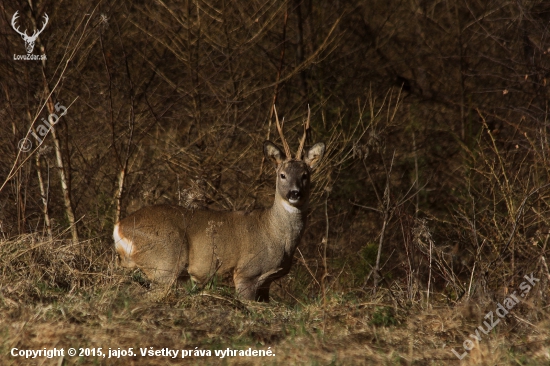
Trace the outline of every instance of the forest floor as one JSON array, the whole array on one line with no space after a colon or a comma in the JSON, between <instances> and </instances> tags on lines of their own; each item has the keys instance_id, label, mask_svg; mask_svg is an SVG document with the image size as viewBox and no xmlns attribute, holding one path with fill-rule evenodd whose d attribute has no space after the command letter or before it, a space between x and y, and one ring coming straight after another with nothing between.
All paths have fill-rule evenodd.
<instances>
[{"instance_id":1,"label":"forest floor","mask_svg":"<svg viewBox=\"0 0 550 366\"><path fill-rule=\"evenodd\" d=\"M305 300L296 298L292 303L283 302L276 294L270 304L235 300L233 288L221 284L213 285L202 291L192 290L189 284L179 284L161 299L154 299L137 272L124 271L116 267L109 248L97 259L67 243L56 248L53 243L29 243L28 239L0 243L0 253L2 272L0 279L0 357L2 365L168 365L174 364L223 365L548 365L550 361L550 331L549 308L537 308L530 299L539 291L548 291L533 286L533 296L524 297L502 319L495 315L499 303L504 303L509 296L495 295L503 301L485 300L463 300L451 306L433 294L429 302L391 301L392 297L387 290L381 289L377 296L351 291L347 294L328 293L325 298ZM40 350L50 351L54 349L63 350L62 355L32 357ZM79 268L78 261L88 261L88 273ZM69 355L72 347L77 355ZM492 310L494 319L487 315ZM494 326L486 332L492 321Z\"/></svg>"}]
</instances>

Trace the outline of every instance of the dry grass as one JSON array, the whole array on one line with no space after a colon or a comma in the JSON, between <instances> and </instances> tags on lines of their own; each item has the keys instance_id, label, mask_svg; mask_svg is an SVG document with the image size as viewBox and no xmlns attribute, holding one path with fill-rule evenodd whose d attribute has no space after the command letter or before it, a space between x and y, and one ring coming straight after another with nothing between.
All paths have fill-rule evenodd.
<instances>
[{"instance_id":1,"label":"dry grass","mask_svg":"<svg viewBox=\"0 0 550 366\"><path fill-rule=\"evenodd\" d=\"M3 365L46 365L117 364L154 365L181 364L182 360L162 356L122 358L76 357L24 359L8 356L12 347L23 349L101 347L105 353L110 349L168 348L174 350L193 349L212 350L212 357L188 357L183 364L278 365L299 364L366 365L432 365L461 364L449 348L461 349L461 344L477 326L482 324L484 314L495 307L495 302L466 302L451 308L435 298L433 307L419 302L405 304L403 308L395 305L387 290L379 291L376 297L366 296L359 291L355 295L330 292L325 300L300 298L300 294L289 294L297 300L282 302L284 286L276 286L275 301L268 304L241 302L234 298L233 290L222 284L214 284L202 292L192 289L187 283L175 288L159 303L147 298L148 288L137 272L125 273L115 268L110 242L98 240L82 243L79 247L63 241L46 242L28 236L0 243L2 275L0 285L0 351ZM536 288L526 301L513 310L506 319L480 341L462 363L470 365L545 365L550 361L548 308L538 308L535 304L538 292ZM272 358L232 357L221 359L213 354L215 349L272 349L276 356ZM292 281L292 275L282 281ZM394 296L401 296L393 288Z\"/></svg>"}]
</instances>

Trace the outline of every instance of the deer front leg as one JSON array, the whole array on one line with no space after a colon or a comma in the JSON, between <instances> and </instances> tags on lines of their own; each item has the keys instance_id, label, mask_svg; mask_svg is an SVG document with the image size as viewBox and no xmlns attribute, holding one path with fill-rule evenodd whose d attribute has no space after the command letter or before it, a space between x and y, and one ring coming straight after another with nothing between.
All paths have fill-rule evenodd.
<instances>
[{"instance_id":1,"label":"deer front leg","mask_svg":"<svg viewBox=\"0 0 550 366\"><path fill-rule=\"evenodd\" d=\"M255 300L256 295L257 283L257 279L251 278L242 277L236 274L234 276L234 280L237 296L244 299L252 301Z\"/></svg>"},{"instance_id":2,"label":"deer front leg","mask_svg":"<svg viewBox=\"0 0 550 366\"><path fill-rule=\"evenodd\" d=\"M276 268L265 273L260 276L257 281L257 287L255 299L261 302L269 302L269 288L272 281L281 276L277 276L284 268Z\"/></svg>"},{"instance_id":3,"label":"deer front leg","mask_svg":"<svg viewBox=\"0 0 550 366\"><path fill-rule=\"evenodd\" d=\"M234 274L234 279L237 295L242 298L249 300L253 300L263 302L269 302L269 289L270 285L273 280L271 277L280 271L281 267L277 269L268 272L256 277L248 277L240 275L237 271Z\"/></svg>"},{"instance_id":4,"label":"deer front leg","mask_svg":"<svg viewBox=\"0 0 550 366\"><path fill-rule=\"evenodd\" d=\"M272 281L266 281L260 286L258 288L256 292L255 300L261 302L269 302L269 289L271 282Z\"/></svg>"}]
</instances>

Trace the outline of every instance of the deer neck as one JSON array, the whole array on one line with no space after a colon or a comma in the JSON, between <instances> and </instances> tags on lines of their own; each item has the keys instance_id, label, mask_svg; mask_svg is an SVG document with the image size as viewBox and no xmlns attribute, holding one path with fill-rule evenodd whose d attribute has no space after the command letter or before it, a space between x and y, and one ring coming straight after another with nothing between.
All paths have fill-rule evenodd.
<instances>
[{"instance_id":1,"label":"deer neck","mask_svg":"<svg viewBox=\"0 0 550 366\"><path fill-rule=\"evenodd\" d=\"M269 221L274 238L284 246L287 253L293 253L301 238L305 225L307 214L307 203L299 208L292 206L285 200L276 194L273 206L269 210Z\"/></svg>"}]
</instances>

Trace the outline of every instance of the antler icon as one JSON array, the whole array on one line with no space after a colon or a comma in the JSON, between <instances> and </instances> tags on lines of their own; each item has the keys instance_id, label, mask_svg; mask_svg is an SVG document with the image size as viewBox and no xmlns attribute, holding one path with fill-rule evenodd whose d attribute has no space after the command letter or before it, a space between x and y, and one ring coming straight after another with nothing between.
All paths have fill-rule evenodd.
<instances>
[{"instance_id":1,"label":"antler icon","mask_svg":"<svg viewBox=\"0 0 550 366\"><path fill-rule=\"evenodd\" d=\"M45 28L48 22L49 18L45 13L44 18L45 20L41 30L40 31L34 30L33 34L29 37L26 33L26 28L24 32L19 31L19 27L16 26L16 20L18 17L18 11L16 11L12 18L11 24L13 29L19 34L20 34L24 41L27 52L29 54L33 52L35 42L37 38L40 34Z\"/></svg>"}]
</instances>

